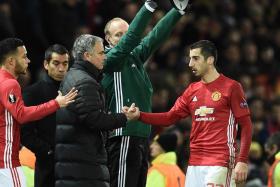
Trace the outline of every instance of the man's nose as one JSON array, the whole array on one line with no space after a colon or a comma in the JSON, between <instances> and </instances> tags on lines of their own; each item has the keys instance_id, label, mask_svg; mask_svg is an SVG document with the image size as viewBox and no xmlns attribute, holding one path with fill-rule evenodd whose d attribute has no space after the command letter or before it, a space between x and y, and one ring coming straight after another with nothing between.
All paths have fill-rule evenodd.
<instances>
[{"instance_id":1,"label":"man's nose","mask_svg":"<svg viewBox=\"0 0 280 187\"><path fill-rule=\"evenodd\" d=\"M66 70L66 67L62 66L64 65L59 65L58 68L58 70L62 72Z\"/></svg>"}]
</instances>

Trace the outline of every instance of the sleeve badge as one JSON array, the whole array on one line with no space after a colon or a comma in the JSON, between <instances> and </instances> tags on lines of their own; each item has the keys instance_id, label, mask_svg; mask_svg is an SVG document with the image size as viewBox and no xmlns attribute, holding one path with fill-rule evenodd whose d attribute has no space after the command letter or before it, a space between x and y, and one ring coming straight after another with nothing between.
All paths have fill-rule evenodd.
<instances>
[{"instance_id":1,"label":"sleeve badge","mask_svg":"<svg viewBox=\"0 0 280 187\"><path fill-rule=\"evenodd\" d=\"M8 98L9 102L13 104L14 103L16 103L16 98L14 94L9 94Z\"/></svg>"}]
</instances>

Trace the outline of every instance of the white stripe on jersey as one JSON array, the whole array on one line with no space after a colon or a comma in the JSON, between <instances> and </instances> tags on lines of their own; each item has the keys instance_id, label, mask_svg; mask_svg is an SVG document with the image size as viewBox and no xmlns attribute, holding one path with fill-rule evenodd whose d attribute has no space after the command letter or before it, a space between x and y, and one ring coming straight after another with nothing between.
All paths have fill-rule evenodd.
<instances>
[{"instance_id":1,"label":"white stripe on jersey","mask_svg":"<svg viewBox=\"0 0 280 187\"><path fill-rule=\"evenodd\" d=\"M4 152L4 168L12 168L12 155L13 133L13 119L12 115L7 111L9 110L5 110L5 112L6 132L5 131L6 136L5 138L6 140Z\"/></svg>"},{"instance_id":2,"label":"white stripe on jersey","mask_svg":"<svg viewBox=\"0 0 280 187\"><path fill-rule=\"evenodd\" d=\"M227 132L228 142L227 144L229 148L229 168L234 168L235 159L235 155L234 140L234 126L235 120L232 112L230 109L229 122Z\"/></svg>"},{"instance_id":3,"label":"white stripe on jersey","mask_svg":"<svg viewBox=\"0 0 280 187\"><path fill-rule=\"evenodd\" d=\"M129 146L129 142L130 138L129 136L123 136L122 138L120 152L119 166L118 177L118 187L125 187L126 175L126 160Z\"/></svg>"},{"instance_id":4,"label":"white stripe on jersey","mask_svg":"<svg viewBox=\"0 0 280 187\"><path fill-rule=\"evenodd\" d=\"M117 113L121 113L121 112L123 105L123 98L122 87L121 72L114 72L114 85L115 95L116 107L116 111ZM115 130L116 132L117 137L118 135L122 135L122 128L119 128Z\"/></svg>"},{"instance_id":5,"label":"white stripe on jersey","mask_svg":"<svg viewBox=\"0 0 280 187\"><path fill-rule=\"evenodd\" d=\"M11 171L14 185L16 186L14 187L21 187L19 175L16 168L12 168Z\"/></svg>"}]
</instances>

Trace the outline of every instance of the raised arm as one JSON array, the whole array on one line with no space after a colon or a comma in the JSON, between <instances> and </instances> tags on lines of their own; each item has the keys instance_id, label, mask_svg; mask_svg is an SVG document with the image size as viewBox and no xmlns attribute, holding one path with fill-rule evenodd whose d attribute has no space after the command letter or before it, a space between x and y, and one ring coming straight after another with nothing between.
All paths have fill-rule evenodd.
<instances>
[{"instance_id":1,"label":"raised arm","mask_svg":"<svg viewBox=\"0 0 280 187\"><path fill-rule=\"evenodd\" d=\"M152 11L154 10L148 10L148 6L146 2L139 11L131 23L127 32L121 39L117 45L113 48L106 54L107 58L105 62L104 70L105 72L112 71L121 66L124 61L123 59L126 58L141 41L143 33L150 20L152 16Z\"/></svg>"},{"instance_id":2,"label":"raised arm","mask_svg":"<svg viewBox=\"0 0 280 187\"><path fill-rule=\"evenodd\" d=\"M173 8L159 21L153 29L142 41L135 49L134 48L133 55L139 56L137 57L140 58L142 63L143 63L150 57L152 53L156 50L167 40L175 26L182 16L179 12L179 11Z\"/></svg>"}]
</instances>

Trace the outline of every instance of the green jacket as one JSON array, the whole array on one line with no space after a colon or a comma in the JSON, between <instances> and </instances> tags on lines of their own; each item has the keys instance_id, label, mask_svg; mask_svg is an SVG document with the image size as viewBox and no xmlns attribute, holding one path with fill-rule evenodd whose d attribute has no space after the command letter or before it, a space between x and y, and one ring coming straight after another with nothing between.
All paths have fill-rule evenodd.
<instances>
[{"instance_id":1,"label":"green jacket","mask_svg":"<svg viewBox=\"0 0 280 187\"><path fill-rule=\"evenodd\" d=\"M115 47L107 50L106 53L107 58L105 62L104 71L104 77L102 81L102 84L106 94L106 105L110 112L117 113L121 112L122 106L130 106L133 102L139 107L141 111L151 112L151 101L153 90L150 80L143 66L153 52L167 39L175 25L181 16L179 12L173 9L163 18L159 22L151 32L142 40L142 35L152 16L152 14L144 5L137 14L130 25L128 31L121 39ZM133 122L128 122L126 127L114 130L111 134L111 136L120 136L125 135L129 136L148 137L150 134L150 125L137 121L131 121Z\"/></svg>"}]
</instances>

